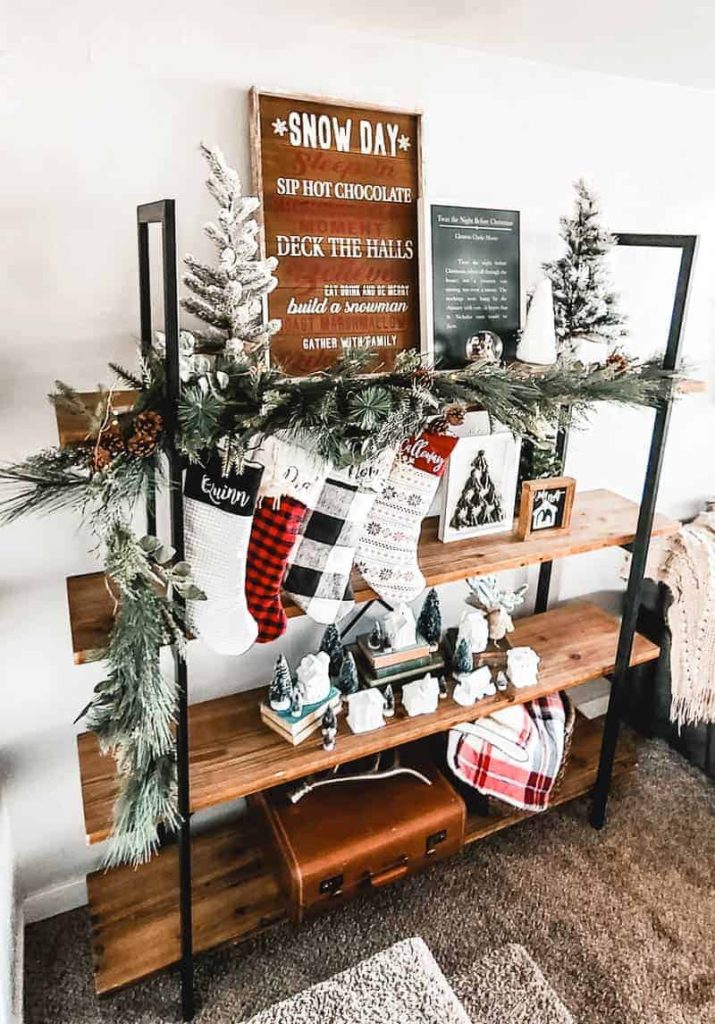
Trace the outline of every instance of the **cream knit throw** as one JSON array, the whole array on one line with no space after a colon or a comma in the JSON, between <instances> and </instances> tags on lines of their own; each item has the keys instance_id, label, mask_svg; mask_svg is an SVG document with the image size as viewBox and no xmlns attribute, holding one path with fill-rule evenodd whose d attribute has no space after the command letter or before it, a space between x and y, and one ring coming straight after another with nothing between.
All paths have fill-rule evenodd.
<instances>
[{"instance_id":1,"label":"cream knit throw","mask_svg":"<svg viewBox=\"0 0 715 1024\"><path fill-rule=\"evenodd\" d=\"M671 540L660 573L660 579L671 590L672 602L666 613L672 639L671 650L671 719L680 726L704 722L715 722L715 512L706 512L679 531Z\"/></svg>"}]
</instances>

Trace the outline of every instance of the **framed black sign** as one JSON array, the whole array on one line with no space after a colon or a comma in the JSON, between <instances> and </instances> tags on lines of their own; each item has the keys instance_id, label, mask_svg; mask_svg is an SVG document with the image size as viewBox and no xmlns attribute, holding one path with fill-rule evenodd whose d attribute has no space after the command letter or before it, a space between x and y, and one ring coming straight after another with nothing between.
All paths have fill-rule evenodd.
<instances>
[{"instance_id":1,"label":"framed black sign","mask_svg":"<svg viewBox=\"0 0 715 1024\"><path fill-rule=\"evenodd\" d=\"M437 368L445 369L462 367L493 352L513 357L520 323L520 233L519 212L448 205L432 205L430 209L432 264L432 324L434 361Z\"/></svg>"}]
</instances>

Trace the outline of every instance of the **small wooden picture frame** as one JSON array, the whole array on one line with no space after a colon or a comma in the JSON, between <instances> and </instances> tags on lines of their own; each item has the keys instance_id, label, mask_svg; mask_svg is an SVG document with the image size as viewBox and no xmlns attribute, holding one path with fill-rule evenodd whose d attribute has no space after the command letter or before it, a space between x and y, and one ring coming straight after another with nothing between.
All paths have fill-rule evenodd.
<instances>
[{"instance_id":1,"label":"small wooden picture frame","mask_svg":"<svg viewBox=\"0 0 715 1024\"><path fill-rule=\"evenodd\" d=\"M516 532L519 539L524 540L536 533L562 533L569 530L576 487L576 479L569 477L554 477L527 481L522 484L518 519Z\"/></svg>"}]
</instances>

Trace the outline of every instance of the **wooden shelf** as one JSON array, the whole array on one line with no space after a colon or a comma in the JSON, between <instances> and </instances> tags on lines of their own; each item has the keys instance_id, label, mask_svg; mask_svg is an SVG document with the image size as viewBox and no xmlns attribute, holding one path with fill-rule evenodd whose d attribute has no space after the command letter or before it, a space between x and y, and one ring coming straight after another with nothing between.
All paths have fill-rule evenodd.
<instances>
[{"instance_id":1,"label":"wooden shelf","mask_svg":"<svg viewBox=\"0 0 715 1024\"><path fill-rule=\"evenodd\" d=\"M87 438L88 430L88 420L85 415L72 413L65 408L56 405L55 410L59 442L62 446L83 441ZM119 412L132 407L138 393L132 390L114 390L112 400L113 408ZM92 406L100 401L100 392L88 392L86 393L78 393L78 397Z\"/></svg>"},{"instance_id":2,"label":"wooden shelf","mask_svg":"<svg viewBox=\"0 0 715 1024\"><path fill-rule=\"evenodd\" d=\"M382 728L359 736L351 733L344 720L340 720L338 741L334 752L324 752L318 733L294 748L263 724L258 709L260 690L251 690L189 706L191 805L193 812L256 792L448 729L457 722L474 720L514 701L525 702L593 679L613 671L619 630L619 620L591 603L574 603L517 621L512 644L532 646L542 658L537 686L487 698L467 709L446 698L434 714L409 718L401 711ZM113 758L101 754L96 735L86 732L78 737L80 768L86 831L90 843L104 840L110 831L112 808L117 794ZM660 649L638 633L634 641L631 663L637 665L657 658Z\"/></svg>"},{"instance_id":3,"label":"wooden shelf","mask_svg":"<svg viewBox=\"0 0 715 1024\"><path fill-rule=\"evenodd\" d=\"M136 871L126 866L88 876L88 892L92 925L96 992L101 995L135 981L179 960L178 872L176 848L171 846ZM286 918L278 886L248 815L237 822L194 837L192 845L193 869L193 911L195 950L202 951L244 939ZM595 782L603 723L578 718L567 771L552 807L587 793ZM488 817L469 817L467 840L468 844L525 819L529 814L492 812ZM614 777L623 774L635 765L635 751L631 743L621 741L614 764Z\"/></svg>"},{"instance_id":4,"label":"wooden shelf","mask_svg":"<svg viewBox=\"0 0 715 1024\"><path fill-rule=\"evenodd\" d=\"M91 874L87 878L88 897L90 909L96 992L103 994L133 982L177 961L180 954L180 939L177 847L173 846L164 849L147 864L136 870L128 866ZM192 838L192 891L194 952L200 952L253 935L283 919L285 915L277 884L249 817Z\"/></svg>"},{"instance_id":5,"label":"wooden shelf","mask_svg":"<svg viewBox=\"0 0 715 1024\"><path fill-rule=\"evenodd\" d=\"M543 535L535 534L522 542L511 532L444 544L437 539L437 519L427 519L423 525L419 551L419 561L428 586L435 586L469 577L523 567L572 555L630 543L635 537L639 505L606 490L593 490L576 494L571 529L565 534ZM68 577L67 588L74 660L79 664L101 657L112 624L113 602L101 573ZM652 535L661 536L676 532L680 523L657 514ZM353 574L353 587L357 603L376 597L358 574ZM287 600L286 611L289 618L302 615L302 610Z\"/></svg>"}]
</instances>

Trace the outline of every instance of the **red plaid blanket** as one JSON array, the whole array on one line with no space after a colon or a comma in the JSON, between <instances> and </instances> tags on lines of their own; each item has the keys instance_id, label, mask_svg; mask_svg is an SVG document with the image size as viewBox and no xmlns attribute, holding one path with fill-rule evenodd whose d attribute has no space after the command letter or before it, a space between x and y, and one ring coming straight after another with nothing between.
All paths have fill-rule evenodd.
<instances>
[{"instance_id":1,"label":"red plaid blanket","mask_svg":"<svg viewBox=\"0 0 715 1024\"><path fill-rule=\"evenodd\" d=\"M457 777L483 794L497 798L517 808L533 811L546 810L563 759L566 716L564 702L559 693L527 703L513 706L477 722L450 730L447 755L449 765Z\"/></svg>"}]
</instances>

